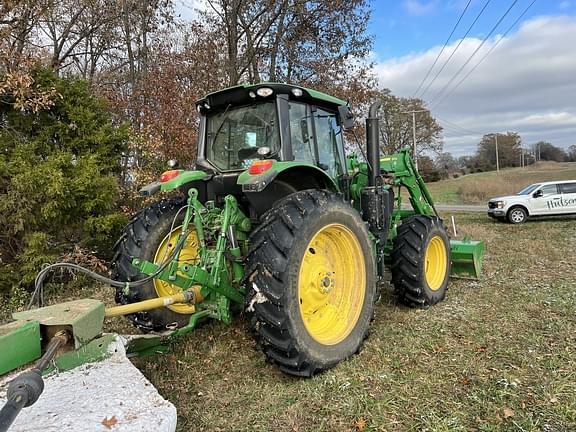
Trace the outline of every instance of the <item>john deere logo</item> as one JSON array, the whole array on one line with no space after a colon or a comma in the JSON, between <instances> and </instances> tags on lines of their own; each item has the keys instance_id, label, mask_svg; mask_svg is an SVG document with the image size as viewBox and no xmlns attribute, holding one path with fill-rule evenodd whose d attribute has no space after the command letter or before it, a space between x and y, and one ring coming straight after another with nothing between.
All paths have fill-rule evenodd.
<instances>
[{"instance_id":1,"label":"john deere logo","mask_svg":"<svg viewBox=\"0 0 576 432\"><path fill-rule=\"evenodd\" d=\"M572 206L576 205L576 198L570 199L563 199L558 197L548 201L546 202L548 209L555 209L553 208Z\"/></svg>"}]
</instances>

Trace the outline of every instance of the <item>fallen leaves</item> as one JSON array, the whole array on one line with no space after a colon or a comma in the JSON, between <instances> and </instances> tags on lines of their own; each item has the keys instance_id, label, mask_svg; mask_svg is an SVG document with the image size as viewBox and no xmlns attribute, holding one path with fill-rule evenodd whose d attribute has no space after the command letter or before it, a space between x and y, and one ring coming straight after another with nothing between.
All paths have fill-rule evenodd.
<instances>
[{"instance_id":1,"label":"fallen leaves","mask_svg":"<svg viewBox=\"0 0 576 432\"><path fill-rule=\"evenodd\" d=\"M364 432L366 427L366 420L362 417L361 417L357 419L355 423L355 430L358 432Z\"/></svg>"},{"instance_id":2,"label":"fallen leaves","mask_svg":"<svg viewBox=\"0 0 576 432\"><path fill-rule=\"evenodd\" d=\"M509 418L514 417L514 411L508 407L505 407L503 410L504 417L505 419Z\"/></svg>"},{"instance_id":3,"label":"fallen leaves","mask_svg":"<svg viewBox=\"0 0 576 432\"><path fill-rule=\"evenodd\" d=\"M101 421L101 424L105 426L108 429L112 429L112 427L118 423L117 417L113 415L110 418L106 417Z\"/></svg>"}]
</instances>

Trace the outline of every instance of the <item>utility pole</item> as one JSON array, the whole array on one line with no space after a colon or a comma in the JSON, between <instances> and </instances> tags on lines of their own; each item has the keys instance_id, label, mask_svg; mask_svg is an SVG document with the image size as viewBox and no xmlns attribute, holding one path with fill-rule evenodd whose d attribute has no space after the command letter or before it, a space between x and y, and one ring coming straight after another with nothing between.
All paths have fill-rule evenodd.
<instances>
[{"instance_id":1,"label":"utility pole","mask_svg":"<svg viewBox=\"0 0 576 432\"><path fill-rule=\"evenodd\" d=\"M498 144L498 133L496 133L495 136L495 148L496 160L496 164L497 172L499 172L499 161Z\"/></svg>"},{"instance_id":2,"label":"utility pole","mask_svg":"<svg viewBox=\"0 0 576 432\"><path fill-rule=\"evenodd\" d=\"M414 114L421 112L428 112L428 110L424 109L422 110L412 110L401 112L403 114L412 114L412 118L413 146L413 157L415 165L416 171L418 171L417 145L416 136L416 115Z\"/></svg>"}]
</instances>

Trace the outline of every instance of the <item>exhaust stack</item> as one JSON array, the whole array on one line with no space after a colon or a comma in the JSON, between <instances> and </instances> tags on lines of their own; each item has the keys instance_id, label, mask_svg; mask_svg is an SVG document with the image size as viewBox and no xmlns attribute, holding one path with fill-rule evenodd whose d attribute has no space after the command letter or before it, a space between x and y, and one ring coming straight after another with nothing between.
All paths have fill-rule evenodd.
<instances>
[{"instance_id":1,"label":"exhaust stack","mask_svg":"<svg viewBox=\"0 0 576 432\"><path fill-rule=\"evenodd\" d=\"M379 133L379 120L377 114L377 112L381 105L381 101L378 100L372 103L369 110L369 116L366 120L366 137L368 172L368 186L376 186L378 176L380 175L380 162Z\"/></svg>"}]
</instances>

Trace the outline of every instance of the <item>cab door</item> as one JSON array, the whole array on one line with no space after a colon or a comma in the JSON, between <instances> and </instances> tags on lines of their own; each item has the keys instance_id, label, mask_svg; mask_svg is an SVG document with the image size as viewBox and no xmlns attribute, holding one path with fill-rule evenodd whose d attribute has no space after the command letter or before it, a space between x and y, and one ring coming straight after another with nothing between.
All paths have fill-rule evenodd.
<instances>
[{"instance_id":1,"label":"cab door","mask_svg":"<svg viewBox=\"0 0 576 432\"><path fill-rule=\"evenodd\" d=\"M560 183L560 188L562 203L562 213L567 214L573 213L576 214L576 182L571 183Z\"/></svg>"},{"instance_id":2,"label":"cab door","mask_svg":"<svg viewBox=\"0 0 576 432\"><path fill-rule=\"evenodd\" d=\"M530 215L538 215L555 214L560 213L560 202L561 196L559 192L557 184L550 184L542 186L532 193L532 197L530 199Z\"/></svg>"}]
</instances>

